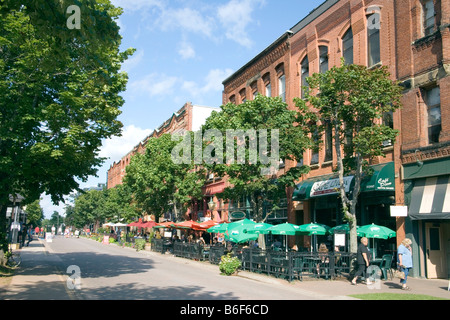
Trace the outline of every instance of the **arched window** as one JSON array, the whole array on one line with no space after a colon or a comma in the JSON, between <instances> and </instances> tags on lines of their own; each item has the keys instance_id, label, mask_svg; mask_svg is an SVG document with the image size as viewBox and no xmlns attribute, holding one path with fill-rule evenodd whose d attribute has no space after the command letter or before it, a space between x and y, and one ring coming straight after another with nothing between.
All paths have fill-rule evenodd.
<instances>
[{"instance_id":1,"label":"arched window","mask_svg":"<svg viewBox=\"0 0 450 320\"><path fill-rule=\"evenodd\" d=\"M435 30L435 11L434 4L433 0L428 0L423 2L423 24L424 36L425 36L432 34Z\"/></svg>"},{"instance_id":2,"label":"arched window","mask_svg":"<svg viewBox=\"0 0 450 320\"><path fill-rule=\"evenodd\" d=\"M266 73L263 77L263 81L265 88L265 96L267 97L271 97L272 95L271 85L270 78L270 73Z\"/></svg>"},{"instance_id":3,"label":"arched window","mask_svg":"<svg viewBox=\"0 0 450 320\"><path fill-rule=\"evenodd\" d=\"M325 73L327 70L328 72L328 47L324 46L319 46L319 72L321 73Z\"/></svg>"},{"instance_id":4,"label":"arched window","mask_svg":"<svg viewBox=\"0 0 450 320\"><path fill-rule=\"evenodd\" d=\"M344 35L342 38L343 57L345 61L345 64L350 65L348 64L353 64L353 35L352 30L350 27L349 29Z\"/></svg>"},{"instance_id":5,"label":"arched window","mask_svg":"<svg viewBox=\"0 0 450 320\"><path fill-rule=\"evenodd\" d=\"M304 87L308 87L308 82L307 84L306 78L309 77L309 61L307 56L302 60L301 65L301 98L305 98L305 90L308 89Z\"/></svg>"},{"instance_id":6,"label":"arched window","mask_svg":"<svg viewBox=\"0 0 450 320\"><path fill-rule=\"evenodd\" d=\"M284 64L281 64L276 67L276 70L278 78L278 95L282 100L284 103L286 100L286 79L285 75Z\"/></svg>"},{"instance_id":7,"label":"arched window","mask_svg":"<svg viewBox=\"0 0 450 320\"><path fill-rule=\"evenodd\" d=\"M380 62L381 61L380 54L380 14L378 12L370 14L367 18L367 22L368 46L368 66L370 67Z\"/></svg>"}]
</instances>

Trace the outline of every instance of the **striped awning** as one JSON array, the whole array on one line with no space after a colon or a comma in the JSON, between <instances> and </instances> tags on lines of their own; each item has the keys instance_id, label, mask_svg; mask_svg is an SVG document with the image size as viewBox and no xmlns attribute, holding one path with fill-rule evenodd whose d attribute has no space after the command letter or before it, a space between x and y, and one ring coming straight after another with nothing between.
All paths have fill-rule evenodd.
<instances>
[{"instance_id":1,"label":"striped awning","mask_svg":"<svg viewBox=\"0 0 450 320\"><path fill-rule=\"evenodd\" d=\"M414 220L433 219L450 219L450 176L438 176L415 180L415 183L411 193L411 201L408 212L409 217Z\"/></svg>"}]
</instances>

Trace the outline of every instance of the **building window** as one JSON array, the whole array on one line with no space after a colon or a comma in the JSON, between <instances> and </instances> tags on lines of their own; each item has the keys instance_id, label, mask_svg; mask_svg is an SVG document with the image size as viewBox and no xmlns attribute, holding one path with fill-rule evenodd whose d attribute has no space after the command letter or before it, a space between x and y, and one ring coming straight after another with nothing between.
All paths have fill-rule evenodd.
<instances>
[{"instance_id":1,"label":"building window","mask_svg":"<svg viewBox=\"0 0 450 320\"><path fill-rule=\"evenodd\" d=\"M328 47L324 46L319 46L319 71L320 73L324 73L328 71Z\"/></svg>"},{"instance_id":2,"label":"building window","mask_svg":"<svg viewBox=\"0 0 450 320\"><path fill-rule=\"evenodd\" d=\"M284 65L285 64L281 63L275 68L278 79L278 95L282 100L284 103L286 100L286 81Z\"/></svg>"},{"instance_id":3,"label":"building window","mask_svg":"<svg viewBox=\"0 0 450 320\"><path fill-rule=\"evenodd\" d=\"M266 97L271 97L272 95L271 90L271 86L270 82L266 84L265 89L265 93Z\"/></svg>"},{"instance_id":4,"label":"building window","mask_svg":"<svg viewBox=\"0 0 450 320\"><path fill-rule=\"evenodd\" d=\"M333 159L333 153L332 138L333 140L332 131L332 126L330 121L326 121L325 124L325 155L324 162L332 161Z\"/></svg>"},{"instance_id":5,"label":"building window","mask_svg":"<svg viewBox=\"0 0 450 320\"><path fill-rule=\"evenodd\" d=\"M368 35L368 66L370 67L380 62L381 61L380 54L380 13L374 13L369 15L367 19L368 19L367 29Z\"/></svg>"},{"instance_id":6,"label":"building window","mask_svg":"<svg viewBox=\"0 0 450 320\"><path fill-rule=\"evenodd\" d=\"M308 82L307 84L306 78L309 77L309 63L307 55L302 61L301 64L301 97L302 99L305 98L305 93L308 87Z\"/></svg>"},{"instance_id":7,"label":"building window","mask_svg":"<svg viewBox=\"0 0 450 320\"><path fill-rule=\"evenodd\" d=\"M433 0L428 0L423 3L423 21L424 35L426 36L432 34L435 30L435 10Z\"/></svg>"},{"instance_id":8,"label":"building window","mask_svg":"<svg viewBox=\"0 0 450 320\"><path fill-rule=\"evenodd\" d=\"M351 27L344 35L342 39L343 55L344 60L347 65L353 64L353 35Z\"/></svg>"},{"instance_id":9,"label":"building window","mask_svg":"<svg viewBox=\"0 0 450 320\"><path fill-rule=\"evenodd\" d=\"M265 95L266 97L270 97L272 96L270 78L270 73L267 73L262 77L265 88Z\"/></svg>"},{"instance_id":10,"label":"building window","mask_svg":"<svg viewBox=\"0 0 450 320\"><path fill-rule=\"evenodd\" d=\"M425 103L427 107L428 121L428 144L439 143L439 137L441 130L441 119L440 96L440 91L439 87L435 87L424 92L424 97Z\"/></svg>"},{"instance_id":11,"label":"building window","mask_svg":"<svg viewBox=\"0 0 450 320\"><path fill-rule=\"evenodd\" d=\"M237 96L233 95L229 98L230 102L230 103L235 104L236 104L236 97Z\"/></svg>"},{"instance_id":12,"label":"building window","mask_svg":"<svg viewBox=\"0 0 450 320\"><path fill-rule=\"evenodd\" d=\"M310 165L315 165L319 163L319 153L318 146L317 148L313 148L311 154L311 158ZM316 127L312 135L312 139L314 143L314 145L317 145L319 140L319 135L318 130ZM315 126L316 126L316 124L312 124Z\"/></svg>"},{"instance_id":13,"label":"building window","mask_svg":"<svg viewBox=\"0 0 450 320\"><path fill-rule=\"evenodd\" d=\"M393 112L391 111L389 112L384 112L382 117L382 121L383 125L384 125L390 128L390 129L394 129L393 116ZM393 146L392 145L392 141L390 140L386 140L384 141L383 142L383 147Z\"/></svg>"},{"instance_id":14,"label":"building window","mask_svg":"<svg viewBox=\"0 0 450 320\"><path fill-rule=\"evenodd\" d=\"M246 89L244 89L246 88L242 89L239 93L241 99L241 103L244 103L246 100Z\"/></svg>"},{"instance_id":15,"label":"building window","mask_svg":"<svg viewBox=\"0 0 450 320\"><path fill-rule=\"evenodd\" d=\"M285 102L286 100L286 82L285 75L283 75L279 77L279 97L281 97L282 101Z\"/></svg>"},{"instance_id":16,"label":"building window","mask_svg":"<svg viewBox=\"0 0 450 320\"><path fill-rule=\"evenodd\" d=\"M252 91L252 98L254 101L258 93L257 82L258 81L254 81L250 86Z\"/></svg>"}]
</instances>

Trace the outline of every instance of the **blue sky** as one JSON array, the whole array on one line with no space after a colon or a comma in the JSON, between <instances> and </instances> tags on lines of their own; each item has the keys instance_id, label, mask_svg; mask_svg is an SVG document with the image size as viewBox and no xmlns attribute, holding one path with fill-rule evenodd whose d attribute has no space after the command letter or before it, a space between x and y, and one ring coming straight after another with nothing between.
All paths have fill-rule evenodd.
<instances>
[{"instance_id":1,"label":"blue sky","mask_svg":"<svg viewBox=\"0 0 450 320\"><path fill-rule=\"evenodd\" d=\"M122 95L125 100L119 120L123 123L122 137L117 137L104 141L100 155L109 158L98 171L98 177L92 177L85 183L79 183L82 188L106 182L106 173L111 164L118 160L186 103L215 107L220 107L222 100L222 81L249 61L302 19L311 11L325 1L323 0L184 0L112 0L112 3L123 8L124 12L118 21L121 30L123 50L132 46L137 51L121 68L129 74L127 89ZM50 217L54 210L64 213L63 206L54 206L46 195L41 202L46 217Z\"/></svg>"}]
</instances>

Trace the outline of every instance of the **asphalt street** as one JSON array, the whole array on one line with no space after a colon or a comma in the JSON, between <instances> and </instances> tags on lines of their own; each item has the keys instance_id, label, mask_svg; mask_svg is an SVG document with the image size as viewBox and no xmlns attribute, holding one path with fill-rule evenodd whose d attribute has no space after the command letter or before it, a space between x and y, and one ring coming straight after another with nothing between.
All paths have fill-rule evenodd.
<instances>
[{"instance_id":1,"label":"asphalt street","mask_svg":"<svg viewBox=\"0 0 450 320\"><path fill-rule=\"evenodd\" d=\"M373 289L364 285L352 286L346 280L334 281L288 281L254 273L242 271L236 276L228 276L220 275L218 266L205 262L194 261L167 254L163 255L149 251L138 252L134 249L120 247L112 244L106 245L89 239L66 238L59 236L50 243L36 239L29 247L21 248L22 264L8 287L0 289L0 300L79 300L88 301L115 300L192 301L217 301L251 301L255 303L271 301L324 300L357 300L349 295L385 292L404 294L421 294L450 299L449 281L440 279L420 279L410 278L407 283L412 287L412 291L405 292L399 289L398 279L382 281L380 287Z\"/></svg>"},{"instance_id":2,"label":"asphalt street","mask_svg":"<svg viewBox=\"0 0 450 320\"><path fill-rule=\"evenodd\" d=\"M306 290L277 279L248 277L243 273L237 276L221 276L218 266L203 262L199 262L148 251L138 251L128 248L122 248L113 244L107 245L89 239L66 238L58 236L50 243L38 240L31 242L30 246L22 249L22 266L13 280L9 290L0 294L5 299L44 299L97 300L260 300L313 300L352 299L346 296L322 294Z\"/></svg>"}]
</instances>

